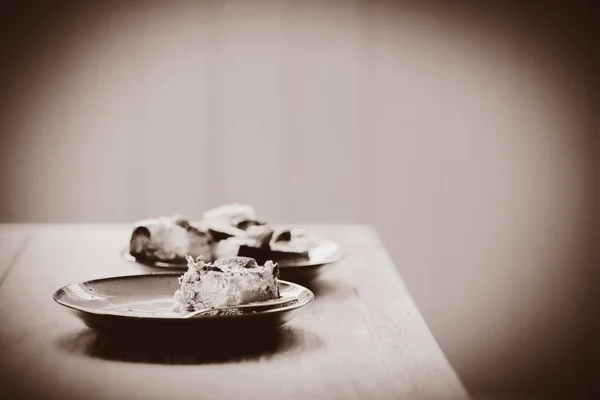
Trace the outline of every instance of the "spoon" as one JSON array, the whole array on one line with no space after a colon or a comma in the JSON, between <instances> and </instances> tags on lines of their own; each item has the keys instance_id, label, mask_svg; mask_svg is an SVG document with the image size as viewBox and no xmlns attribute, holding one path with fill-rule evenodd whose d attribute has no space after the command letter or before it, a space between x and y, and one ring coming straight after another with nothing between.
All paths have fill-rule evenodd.
<instances>
[{"instance_id":1,"label":"spoon","mask_svg":"<svg viewBox=\"0 0 600 400\"><path fill-rule=\"evenodd\" d=\"M220 307L202 309L186 314L183 318L187 319L199 316L209 312L229 310L259 311L264 311L273 308L286 305L290 305L297 302L297 299L281 298L260 302L251 303L240 305Z\"/></svg>"}]
</instances>

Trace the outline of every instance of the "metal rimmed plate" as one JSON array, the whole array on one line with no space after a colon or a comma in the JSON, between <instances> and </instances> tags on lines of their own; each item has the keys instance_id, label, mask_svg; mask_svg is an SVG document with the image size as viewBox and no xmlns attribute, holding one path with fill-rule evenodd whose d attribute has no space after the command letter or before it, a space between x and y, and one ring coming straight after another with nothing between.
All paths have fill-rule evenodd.
<instances>
[{"instance_id":1,"label":"metal rimmed plate","mask_svg":"<svg viewBox=\"0 0 600 400\"><path fill-rule=\"evenodd\" d=\"M280 293L282 298L297 300L291 304L287 304L267 310L238 315L201 316L187 319L172 310L174 293L179 287L180 273L158 273L154 274L135 275L92 280L68 285L56 291L52 297L57 303L72 310L88 327L103 331L126 335L162 335L166 333L178 335L204 333L208 330L264 328L275 327L285 324L300 313L301 309L313 301L314 295L308 288L289 282L280 281Z\"/></svg>"},{"instance_id":2,"label":"metal rimmed plate","mask_svg":"<svg viewBox=\"0 0 600 400\"><path fill-rule=\"evenodd\" d=\"M343 255L341 247L338 243L331 241L323 241L320 245L310 251L307 260L300 260L296 261L290 260L286 260L276 261L280 268L280 275L282 279L294 282L306 282L315 278L323 272L324 266L335 263L341 259ZM130 254L128 248L124 248L121 252L122 257L126 260L132 262L136 262L146 266L181 271L187 270L187 264L180 264L160 262L149 262L138 260ZM256 260L263 264L265 260Z\"/></svg>"}]
</instances>

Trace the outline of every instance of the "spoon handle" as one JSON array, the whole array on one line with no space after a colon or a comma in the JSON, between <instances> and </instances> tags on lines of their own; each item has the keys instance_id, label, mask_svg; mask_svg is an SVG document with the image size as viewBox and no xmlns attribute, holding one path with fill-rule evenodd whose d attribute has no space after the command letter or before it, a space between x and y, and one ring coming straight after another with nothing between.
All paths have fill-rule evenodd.
<instances>
[{"instance_id":1,"label":"spoon handle","mask_svg":"<svg viewBox=\"0 0 600 400\"><path fill-rule=\"evenodd\" d=\"M240 305L232 306L220 307L197 310L186 315L184 318L191 318L203 315L207 313L219 312L223 311L234 310L239 310L243 312L256 311L264 311L272 308L285 306L293 304L297 302L297 299L288 299L280 298L258 303L252 303Z\"/></svg>"}]
</instances>

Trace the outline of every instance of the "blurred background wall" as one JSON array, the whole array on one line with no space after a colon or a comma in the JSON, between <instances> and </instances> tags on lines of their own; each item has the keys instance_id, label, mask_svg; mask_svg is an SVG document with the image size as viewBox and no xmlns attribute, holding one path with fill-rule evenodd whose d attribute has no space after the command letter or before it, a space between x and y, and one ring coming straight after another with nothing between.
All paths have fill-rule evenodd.
<instances>
[{"instance_id":1,"label":"blurred background wall","mask_svg":"<svg viewBox=\"0 0 600 400\"><path fill-rule=\"evenodd\" d=\"M561 6L548 2L394 2L358 1L198 1L7 2L3 6L0 109L1 222L129 222L146 217L180 213L197 220L206 208L233 201L250 203L269 220L281 222L368 223L376 227L438 342L466 384L473 393L564 387L580 388L592 370L584 366L598 346L590 339L595 296L592 286L597 278L595 223L598 145L595 134L598 124L592 8L582 2Z\"/></svg>"}]
</instances>

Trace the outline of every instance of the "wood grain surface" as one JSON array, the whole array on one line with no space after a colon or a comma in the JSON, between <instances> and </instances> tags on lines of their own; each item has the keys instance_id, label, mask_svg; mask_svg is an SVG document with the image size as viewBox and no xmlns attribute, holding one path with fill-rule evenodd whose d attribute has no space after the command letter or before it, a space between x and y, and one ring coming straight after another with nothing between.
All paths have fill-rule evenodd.
<instances>
[{"instance_id":1,"label":"wood grain surface","mask_svg":"<svg viewBox=\"0 0 600 400\"><path fill-rule=\"evenodd\" d=\"M128 225L36 225L31 227L26 245L14 259L24 235L22 226L1 226L0 234L3 246L2 265L6 265L6 258L14 263L0 286L0 393L19 398L36 397L63 399L171 399L179 398L252 399L264 397L294 399L469 399L468 394L432 336L374 230L365 226L348 225L308 227L342 244L347 255L309 286L316 296L314 303L299 317L259 340L244 342L243 332L234 333L239 343L232 346L220 341L171 344L172 337L163 342L146 343L143 339L132 341L105 336L87 328L74 316L52 300L52 292L66 284L95 278L151 272L155 270L122 260L120 252L127 243L130 231Z\"/></svg>"},{"instance_id":2,"label":"wood grain surface","mask_svg":"<svg viewBox=\"0 0 600 400\"><path fill-rule=\"evenodd\" d=\"M0 224L0 284L13 265L14 265L18 257L26 246L32 228L26 224Z\"/></svg>"}]
</instances>

